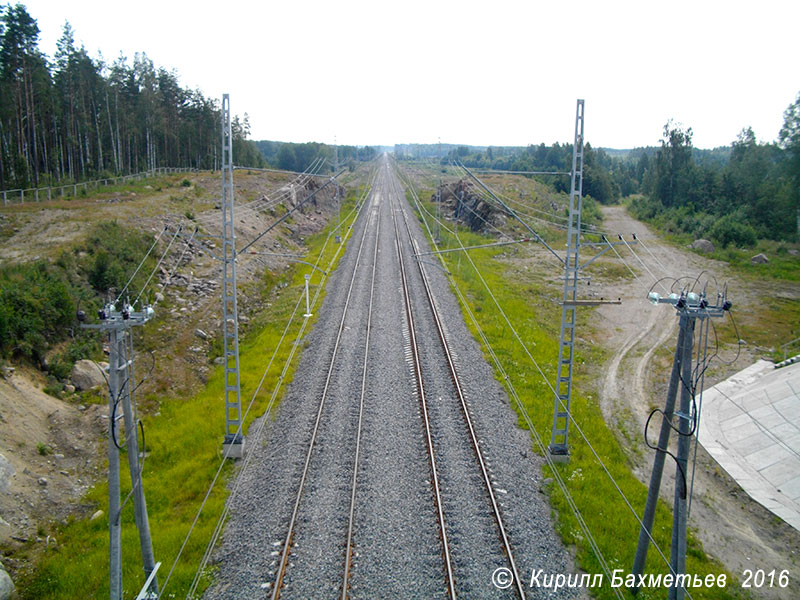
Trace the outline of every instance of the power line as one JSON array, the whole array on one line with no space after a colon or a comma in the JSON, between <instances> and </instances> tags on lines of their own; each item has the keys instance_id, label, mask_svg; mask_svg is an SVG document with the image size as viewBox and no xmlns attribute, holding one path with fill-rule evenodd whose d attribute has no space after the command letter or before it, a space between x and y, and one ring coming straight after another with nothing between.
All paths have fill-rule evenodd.
<instances>
[{"instance_id":1,"label":"power line","mask_svg":"<svg viewBox=\"0 0 800 600\"><path fill-rule=\"evenodd\" d=\"M503 310L499 305L494 294L467 252L464 252L483 285L493 300L515 338L519 343L556 399L558 396L539 364L532 355L526 345L521 339L518 333L508 319ZM610 481L637 522L642 526L642 521L638 516L631 503L592 444L586 436L579 424L570 412L571 421L575 428ZM648 531L648 538L669 568L670 562ZM436 218L420 203L412 187L412 194L415 198L420 215L424 213L432 218ZM677 574L671 567L672 575ZM691 595L687 590L687 594L691 599ZM552 472L558 472L554 468ZM440 255L440 260L444 260ZM457 284L453 284L457 289ZM532 427L532 431L537 431ZM552 457L548 462L552 462ZM456 240L459 236L455 235Z\"/></svg>"},{"instance_id":2,"label":"power line","mask_svg":"<svg viewBox=\"0 0 800 600\"><path fill-rule=\"evenodd\" d=\"M185 537L171 567L163 586L159 597L163 597L164 591L185 549L209 497L217 483L228 456L224 455ZM294 355L294 351L301 340L307 320L304 320L289 356L279 377L266 410L267 414L271 410L280 388L288 371L289 366ZM210 556L209 548L213 548L219 535L224 518L227 513L231 498L229 497L206 552ZM239 482L250 463L249 457L246 453L244 462L237 476L237 482L234 486L234 491L238 489ZM313 266L318 265L326 250L332 236L330 231ZM303 298L301 293L284 331L287 331ZM329 272L338 255L340 250L345 245L340 245L324 272ZM269 364L271 365L285 337L285 333L277 345ZM363 202L354 207L344 218L346 222L354 212L363 206ZM245 420L252 406L257 392L252 397L244 416L243 421ZM258 443L264 424L263 421L255 436L255 443ZM208 559L205 554L197 573L201 573ZM269 368L269 365L263 374L257 390L262 386ZM323 286L321 282L314 298L315 304Z\"/></svg>"}]
</instances>

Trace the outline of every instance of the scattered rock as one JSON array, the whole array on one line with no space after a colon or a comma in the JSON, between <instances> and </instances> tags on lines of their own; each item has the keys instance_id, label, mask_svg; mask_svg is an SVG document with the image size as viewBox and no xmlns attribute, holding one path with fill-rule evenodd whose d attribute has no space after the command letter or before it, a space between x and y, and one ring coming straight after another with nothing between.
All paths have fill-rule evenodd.
<instances>
[{"instance_id":1,"label":"scattered rock","mask_svg":"<svg viewBox=\"0 0 800 600\"><path fill-rule=\"evenodd\" d=\"M751 258L751 264L765 264L769 262L769 260L767 256L763 253L759 253Z\"/></svg>"},{"instance_id":2,"label":"scattered rock","mask_svg":"<svg viewBox=\"0 0 800 600\"><path fill-rule=\"evenodd\" d=\"M224 357L220 357L222 356L215 358L213 362L217 365L223 365L225 361Z\"/></svg>"},{"instance_id":3,"label":"scattered rock","mask_svg":"<svg viewBox=\"0 0 800 600\"><path fill-rule=\"evenodd\" d=\"M5 543L11 536L12 529L10 524L1 517L0 518L0 544ZM0 560L0 570L4 566Z\"/></svg>"},{"instance_id":4,"label":"scattered rock","mask_svg":"<svg viewBox=\"0 0 800 600\"><path fill-rule=\"evenodd\" d=\"M0 453L0 493L4 493L10 486L11 478L15 473L15 470L12 464Z\"/></svg>"},{"instance_id":5,"label":"scattered rock","mask_svg":"<svg viewBox=\"0 0 800 600\"><path fill-rule=\"evenodd\" d=\"M64 391L70 394L75 393L76 389L75 385L70 384L66 384L64 387Z\"/></svg>"},{"instance_id":6,"label":"scattered rock","mask_svg":"<svg viewBox=\"0 0 800 600\"><path fill-rule=\"evenodd\" d=\"M160 292L156 292L155 296L155 300L156 302L160 302L164 300L164 295Z\"/></svg>"},{"instance_id":7,"label":"scattered rock","mask_svg":"<svg viewBox=\"0 0 800 600\"><path fill-rule=\"evenodd\" d=\"M38 480L39 485L42 486L47 486L48 482L47 478L43 477L40 477Z\"/></svg>"},{"instance_id":8,"label":"scattered rock","mask_svg":"<svg viewBox=\"0 0 800 600\"><path fill-rule=\"evenodd\" d=\"M102 517L104 513L104 511L102 510L98 510L90 516L90 521L93 521L98 519Z\"/></svg>"},{"instance_id":9,"label":"scattered rock","mask_svg":"<svg viewBox=\"0 0 800 600\"><path fill-rule=\"evenodd\" d=\"M708 240L704 239L696 239L690 246L690 248L706 253L711 253L715 250L713 243Z\"/></svg>"},{"instance_id":10,"label":"scattered rock","mask_svg":"<svg viewBox=\"0 0 800 600\"><path fill-rule=\"evenodd\" d=\"M209 338L208 334L201 329L197 328L194 333L197 337L201 339L206 340Z\"/></svg>"},{"instance_id":11,"label":"scattered rock","mask_svg":"<svg viewBox=\"0 0 800 600\"><path fill-rule=\"evenodd\" d=\"M13 375L15 371L14 367L7 366L3 366L1 367L0 368L0 376L1 374L4 379L9 379Z\"/></svg>"},{"instance_id":12,"label":"scattered rock","mask_svg":"<svg viewBox=\"0 0 800 600\"><path fill-rule=\"evenodd\" d=\"M800 256L800 251L796 249L790 249L787 251L790 255L795 256Z\"/></svg>"},{"instance_id":13,"label":"scattered rock","mask_svg":"<svg viewBox=\"0 0 800 600\"><path fill-rule=\"evenodd\" d=\"M101 385L105 383L104 371L108 364L103 362L99 363L89 360L84 360L76 361L71 374L71 380L73 385L79 390L87 390Z\"/></svg>"}]
</instances>

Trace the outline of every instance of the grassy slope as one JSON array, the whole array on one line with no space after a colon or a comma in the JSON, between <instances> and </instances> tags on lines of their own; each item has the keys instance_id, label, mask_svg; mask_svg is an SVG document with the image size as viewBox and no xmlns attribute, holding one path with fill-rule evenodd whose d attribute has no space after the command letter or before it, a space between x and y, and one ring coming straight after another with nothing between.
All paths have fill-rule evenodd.
<instances>
[{"instance_id":1,"label":"grassy slope","mask_svg":"<svg viewBox=\"0 0 800 600\"><path fill-rule=\"evenodd\" d=\"M648 490L634 476L614 434L606 424L596 400L580 391L588 386L581 379L581 364L587 361L603 361L602 351L596 347L577 352L572 404L573 424L570 437L571 461L556 466L567 488L610 568L630 572L640 525L615 487L616 483L637 513L642 513ZM560 310L552 300L553 289L548 290L543 277L497 258L510 250L484 249L470 252L475 264L506 314L550 381L555 379ZM471 265L455 253L443 254L455 281L466 297L482 329L520 396L540 438L549 443L553 411L553 393L514 337ZM552 486L549 491L556 518L556 527L565 543L576 546L578 563L583 571L594 574L603 572L595 554L560 488ZM708 558L690 531L686 571L700 575L724 573L723 567ZM670 550L671 510L661 501L652 534L668 558ZM718 600L744 597L728 575L728 589L690 589L692 597ZM668 567L651 545L645 572L668 573ZM465 246L490 242L494 239L466 232L458 235ZM642 589L637 599L664 598L666 589ZM606 576L604 588L592 590L598 598L615 598ZM584 439L575 428L577 423L612 477L607 474ZM442 230L442 247L457 247L458 243ZM480 344L477 332L464 309L466 321ZM485 358L492 364L488 351L484 345ZM496 371L497 379L506 386L503 377ZM427 190L419 197L430 197ZM624 590L623 597L634 597ZM551 474L546 466L546 476Z\"/></svg>"},{"instance_id":2,"label":"grassy slope","mask_svg":"<svg viewBox=\"0 0 800 600\"><path fill-rule=\"evenodd\" d=\"M221 442L224 425L222 402L223 378L222 368L218 367L203 390L192 398L159 398L160 413L144 416L148 455L144 469L144 484L156 560L164 561L158 579L163 583L221 461ZM108 514L95 520L75 519L64 526L56 524L50 533L59 541L58 547L47 551L28 580L18 584L23 599L77 599L106 597L108 593ZM264 372L268 356L272 354L304 288L304 274L311 268L299 264L280 279L289 285L274 300L269 312L240 344L241 396L244 410ZM213 489L170 581L167 598L184 596L194 576L228 494L225 483L234 471L229 463L223 469L221 480ZM133 598L143 583L137 535L131 506L126 506L122 516L123 579L126 598ZM280 347L245 424L246 429L256 416L262 414L291 349L291 344L303 320L297 315L284 341ZM307 240L309 261L313 263L322 252L321 267L328 265L338 247L325 231ZM108 493L107 482L95 486L82 501L86 505L106 510ZM282 382L284 388L291 380L298 358L296 354ZM123 498L131 488L123 456ZM353 205L353 199L343 204L343 214ZM312 277L312 286L319 282L319 272ZM209 582L206 578L200 590Z\"/></svg>"}]
</instances>

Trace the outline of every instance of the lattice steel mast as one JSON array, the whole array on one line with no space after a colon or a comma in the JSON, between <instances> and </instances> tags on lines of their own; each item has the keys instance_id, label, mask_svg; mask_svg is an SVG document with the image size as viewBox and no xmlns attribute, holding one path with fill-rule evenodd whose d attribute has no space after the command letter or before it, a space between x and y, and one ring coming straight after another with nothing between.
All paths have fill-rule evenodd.
<instances>
[{"instance_id":1,"label":"lattice steel mast","mask_svg":"<svg viewBox=\"0 0 800 600\"><path fill-rule=\"evenodd\" d=\"M561 323L559 339L559 353L555 391L554 410L551 441L549 451L552 457L568 458L568 436L570 413L576 317L577 286L580 267L579 260L584 155L583 149L584 139L584 99L577 99L572 167L567 248L565 264Z\"/></svg>"},{"instance_id":2,"label":"lattice steel mast","mask_svg":"<svg viewBox=\"0 0 800 600\"><path fill-rule=\"evenodd\" d=\"M242 458L244 451L244 440L242 426L239 361L237 292L236 277L236 254L234 220L234 198L231 119L229 94L223 94L222 105L222 212L223 219L222 236L222 272L223 344L225 399L225 434L223 446L225 456L231 458Z\"/></svg>"}]
</instances>

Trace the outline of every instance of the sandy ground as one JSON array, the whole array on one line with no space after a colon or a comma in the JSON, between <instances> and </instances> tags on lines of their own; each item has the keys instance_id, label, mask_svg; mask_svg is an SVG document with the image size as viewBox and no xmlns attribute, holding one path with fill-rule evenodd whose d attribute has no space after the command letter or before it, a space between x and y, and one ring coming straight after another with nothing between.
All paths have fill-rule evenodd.
<instances>
[{"instance_id":1,"label":"sandy ground","mask_svg":"<svg viewBox=\"0 0 800 600\"><path fill-rule=\"evenodd\" d=\"M724 264L660 242L644 225L630 217L622 207L604 207L604 231L623 234L628 241L635 232L643 244L633 248L647 269L624 247L618 251L637 274L639 279L615 280L613 284L593 280L592 287L598 296L623 298L622 305L602 305L590 316L590 324L611 356L607 363L595 369L595 382L607 420L620 432L628 432L618 436L626 448L635 473L644 482L648 484L654 455L644 446L643 431L646 419L653 407L663 407L678 329L674 311L665 305L654 306L646 300L647 289L661 276L696 276L704 270L714 274L718 281L730 280L729 296L735 303L735 310L746 312L763 290L751 283L746 286L732 279ZM707 553L715 557L734 574L740 577L744 569L789 570L793 582L789 589L762 589L753 595L765 598L797 598L800 593L800 570L798 566L800 534L750 498L700 446L698 451L690 523ZM738 359L727 365L717 361L706 380L706 387L751 364L760 351L757 347L743 346ZM674 465L667 460L660 497L671 506L674 490ZM720 358L729 361L736 357L737 347L721 347ZM660 418L650 425L649 440L657 440ZM796 286L786 286L782 293L795 297L800 291ZM644 250L645 246L658 258L658 262ZM747 327L740 326L743 337L747 338Z\"/></svg>"},{"instance_id":2,"label":"sandy ground","mask_svg":"<svg viewBox=\"0 0 800 600\"><path fill-rule=\"evenodd\" d=\"M98 458L101 436L107 425L107 408L97 405L86 406L66 403L42 392L34 381L40 384L38 374L29 371L20 373L16 372L7 379L0 378L0 421L3 433L0 437L0 453L11 466L9 477L0 483L0 516L4 522L0 522L0 544L12 541L23 543L30 540L48 544L54 543L39 526L41 521L64 519L68 514L85 512L89 508L80 506L79 500L98 475Z\"/></svg>"}]
</instances>

